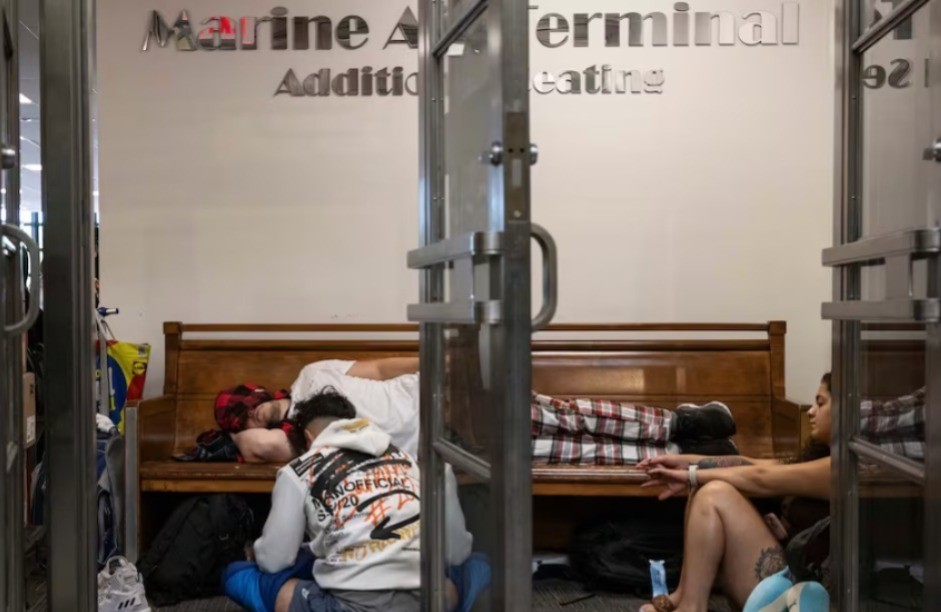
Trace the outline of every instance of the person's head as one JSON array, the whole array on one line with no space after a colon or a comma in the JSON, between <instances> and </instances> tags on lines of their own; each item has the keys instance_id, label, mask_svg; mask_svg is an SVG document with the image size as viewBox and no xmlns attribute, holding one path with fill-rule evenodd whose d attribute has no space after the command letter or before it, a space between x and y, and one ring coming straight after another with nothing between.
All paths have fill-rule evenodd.
<instances>
[{"instance_id":1,"label":"person's head","mask_svg":"<svg viewBox=\"0 0 941 612\"><path fill-rule=\"evenodd\" d=\"M249 415L247 428L270 428L277 427L284 419L290 407L290 399L284 398L267 401L261 404Z\"/></svg>"},{"instance_id":2,"label":"person's head","mask_svg":"<svg viewBox=\"0 0 941 612\"><path fill-rule=\"evenodd\" d=\"M811 431L811 436L816 442L829 445L832 428L831 427L831 373L827 372L822 378L813 405L809 411L809 415Z\"/></svg>"},{"instance_id":3,"label":"person's head","mask_svg":"<svg viewBox=\"0 0 941 612\"><path fill-rule=\"evenodd\" d=\"M262 387L249 384L243 384L225 390L218 395L215 406L215 415L217 423L222 430L231 433L237 433L247 429L276 427L280 425L290 405L290 396L286 390L271 392Z\"/></svg>"},{"instance_id":4,"label":"person's head","mask_svg":"<svg viewBox=\"0 0 941 612\"><path fill-rule=\"evenodd\" d=\"M355 408L348 398L329 385L308 399L295 403L294 424L303 431L308 444L312 443L321 432L332 422L341 419L352 419L356 417L356 412Z\"/></svg>"}]
</instances>

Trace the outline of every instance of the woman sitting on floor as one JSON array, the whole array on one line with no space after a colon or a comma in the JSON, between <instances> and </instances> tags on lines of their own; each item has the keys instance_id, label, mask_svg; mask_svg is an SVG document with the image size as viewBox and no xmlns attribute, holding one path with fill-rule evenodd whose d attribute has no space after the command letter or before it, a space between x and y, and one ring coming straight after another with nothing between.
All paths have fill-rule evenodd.
<instances>
[{"instance_id":1,"label":"woman sitting on floor","mask_svg":"<svg viewBox=\"0 0 941 612\"><path fill-rule=\"evenodd\" d=\"M693 455L677 455L653 458L640 464L651 479L643 486L662 486L661 500L689 491L685 523L684 557L679 587L672 594L655 598L653 604L644 606L641 612L706 612L713 585L717 582L731 601L747 611L769 609L786 610L789 606L765 608L780 595L785 602L792 584L788 579L784 547L789 539L827 516L831 477L829 450L831 419L830 374L823 377L809 414L813 441L804 452L800 462L786 463L771 459L762 460L743 457L701 457ZM826 592L818 583L796 586L789 594L802 600L805 611L825 610L829 606ZM795 497L787 501L781 520L772 514L762 518L749 497Z\"/></svg>"}]
</instances>

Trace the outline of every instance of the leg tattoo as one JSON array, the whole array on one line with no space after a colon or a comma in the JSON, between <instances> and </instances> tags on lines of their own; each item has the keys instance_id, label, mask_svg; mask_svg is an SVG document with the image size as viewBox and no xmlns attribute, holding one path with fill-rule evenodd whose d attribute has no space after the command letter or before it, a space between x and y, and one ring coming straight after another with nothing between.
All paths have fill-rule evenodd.
<instances>
[{"instance_id":1,"label":"leg tattoo","mask_svg":"<svg viewBox=\"0 0 941 612\"><path fill-rule=\"evenodd\" d=\"M763 549L760 554L755 566L755 574L756 578L759 582L772 575L779 572L787 567L784 551L780 546Z\"/></svg>"}]
</instances>

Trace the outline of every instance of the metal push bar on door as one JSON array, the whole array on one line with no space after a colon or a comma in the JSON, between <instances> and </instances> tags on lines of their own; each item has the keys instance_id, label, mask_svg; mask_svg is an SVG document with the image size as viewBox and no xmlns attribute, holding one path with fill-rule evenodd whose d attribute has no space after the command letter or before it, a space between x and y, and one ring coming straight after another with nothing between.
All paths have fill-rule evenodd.
<instances>
[{"instance_id":1,"label":"metal push bar on door","mask_svg":"<svg viewBox=\"0 0 941 612\"><path fill-rule=\"evenodd\" d=\"M929 259L936 264L941 248L941 228L922 228L867 238L829 248L824 250L822 260L824 267L845 268L852 266L874 266L883 265L887 267L886 299L876 301L850 300L824 303L821 310L823 318L829 320L852 320L914 322L932 323L941 321L941 301L938 297L912 298L912 289L914 284L913 263L917 260Z\"/></svg>"},{"instance_id":2,"label":"metal push bar on door","mask_svg":"<svg viewBox=\"0 0 941 612\"><path fill-rule=\"evenodd\" d=\"M941 321L941 300L935 299L901 299L897 300L871 301L845 301L824 303L821 311L823 320L852 320L936 323Z\"/></svg>"},{"instance_id":3,"label":"metal push bar on door","mask_svg":"<svg viewBox=\"0 0 941 612\"><path fill-rule=\"evenodd\" d=\"M941 253L941 227L909 230L871 238L866 238L850 243L828 248L823 251L823 266L832 267L883 260L898 256L910 256L915 257Z\"/></svg>"},{"instance_id":4,"label":"metal push bar on door","mask_svg":"<svg viewBox=\"0 0 941 612\"><path fill-rule=\"evenodd\" d=\"M408 267L412 269L428 269L438 265L445 265L461 259L481 259L499 256L503 251L503 234L499 232L487 232L479 231L444 240L409 252L407 257ZM477 301L471 299L459 301L413 304L407 307L407 316L410 321L433 323L468 324L494 324L500 322L501 308L500 302L495 300Z\"/></svg>"},{"instance_id":5,"label":"metal push bar on door","mask_svg":"<svg viewBox=\"0 0 941 612\"><path fill-rule=\"evenodd\" d=\"M28 331L37 320L39 313L39 301L38 296L41 289L41 255L39 245L31 236L20 228L5 224L0 227L0 232L6 237L23 245L27 250L29 257L29 274L28 281L34 292L34 297L28 301L28 309L23 319L13 323L4 325L4 332L9 335L20 335Z\"/></svg>"},{"instance_id":6,"label":"metal push bar on door","mask_svg":"<svg viewBox=\"0 0 941 612\"><path fill-rule=\"evenodd\" d=\"M503 233L478 231L441 241L409 252L407 261L410 269L427 269L440 265L446 265L460 259L496 257L504 253ZM499 300L476 301L463 301L415 304L408 305L407 316L410 321L457 324L496 324L501 322L501 305ZM532 323L533 330L542 329L548 325L556 312L558 300L558 261L556 244L550 233L538 224L530 224L532 237L540 247L543 255L543 303Z\"/></svg>"}]
</instances>

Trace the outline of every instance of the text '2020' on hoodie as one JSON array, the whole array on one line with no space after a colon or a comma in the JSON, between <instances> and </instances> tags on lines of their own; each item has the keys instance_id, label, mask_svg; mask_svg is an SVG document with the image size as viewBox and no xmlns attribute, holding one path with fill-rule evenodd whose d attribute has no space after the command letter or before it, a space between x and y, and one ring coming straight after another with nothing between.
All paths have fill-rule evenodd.
<instances>
[{"instance_id":1,"label":"text '2020' on hoodie","mask_svg":"<svg viewBox=\"0 0 941 612\"><path fill-rule=\"evenodd\" d=\"M365 590L411 590L420 588L420 484L418 467L410 456L391 444L389 435L364 419L334 421L314 440L309 451L279 470L272 497L272 507L261 537L255 543L255 557L261 569L270 573L278 572L293 564L306 532L310 539L310 547L316 558L312 575L323 589Z\"/></svg>"}]
</instances>

